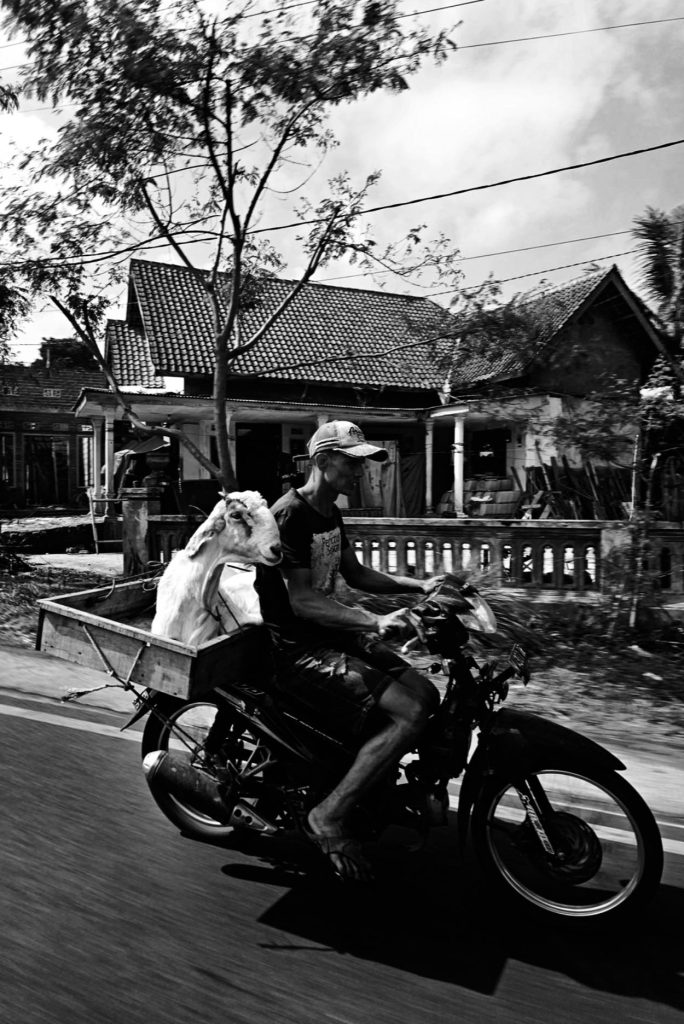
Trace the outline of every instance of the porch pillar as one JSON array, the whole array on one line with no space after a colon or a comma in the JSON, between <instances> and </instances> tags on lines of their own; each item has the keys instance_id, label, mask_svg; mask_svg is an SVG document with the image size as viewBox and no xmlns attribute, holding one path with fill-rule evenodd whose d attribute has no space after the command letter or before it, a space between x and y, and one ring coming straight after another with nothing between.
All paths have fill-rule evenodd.
<instances>
[{"instance_id":1,"label":"porch pillar","mask_svg":"<svg viewBox=\"0 0 684 1024\"><path fill-rule=\"evenodd\" d=\"M434 421L428 418L425 422L425 511L427 515L434 513L433 486L433 451L434 429Z\"/></svg>"},{"instance_id":2,"label":"porch pillar","mask_svg":"<svg viewBox=\"0 0 684 1024\"><path fill-rule=\"evenodd\" d=\"M102 495L102 420L92 419L92 425L93 429L92 442L93 488L93 496L99 499Z\"/></svg>"},{"instance_id":3,"label":"porch pillar","mask_svg":"<svg viewBox=\"0 0 684 1024\"><path fill-rule=\"evenodd\" d=\"M464 488L464 415L456 415L454 419L454 438L452 446L453 460L453 471L454 479L453 490L454 510L457 516L464 516L463 500Z\"/></svg>"},{"instance_id":4,"label":"porch pillar","mask_svg":"<svg viewBox=\"0 0 684 1024\"><path fill-rule=\"evenodd\" d=\"M105 417L105 484L104 489L106 498L114 496L114 415L108 412Z\"/></svg>"},{"instance_id":5,"label":"porch pillar","mask_svg":"<svg viewBox=\"0 0 684 1024\"><path fill-rule=\"evenodd\" d=\"M318 429L322 426L329 421L330 418L328 414L323 413L319 413L316 417L316 429Z\"/></svg>"}]
</instances>

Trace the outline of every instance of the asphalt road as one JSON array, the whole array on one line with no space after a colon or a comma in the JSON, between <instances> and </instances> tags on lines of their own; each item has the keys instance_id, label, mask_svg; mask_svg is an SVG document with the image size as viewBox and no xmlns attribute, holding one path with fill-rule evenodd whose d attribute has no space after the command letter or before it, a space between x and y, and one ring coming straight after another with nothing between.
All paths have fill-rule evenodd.
<instances>
[{"instance_id":1,"label":"asphalt road","mask_svg":"<svg viewBox=\"0 0 684 1024\"><path fill-rule=\"evenodd\" d=\"M419 855L391 843L381 850L382 882L372 890L352 891L319 873L313 851L297 840L252 840L226 848L182 838L152 803L139 766L138 736L119 733L120 715L38 699L3 695L0 699L0 777L2 781L2 835L0 847L0 1019L15 1024L158 1024L262 1024L367 1024L482 1022L680 1021L684 1003L684 846L672 839L663 886L644 923L637 931L580 939L557 930L539 930L489 907L474 865L454 860L453 836L443 832ZM676 838L676 825L665 822L665 834Z\"/></svg>"}]
</instances>

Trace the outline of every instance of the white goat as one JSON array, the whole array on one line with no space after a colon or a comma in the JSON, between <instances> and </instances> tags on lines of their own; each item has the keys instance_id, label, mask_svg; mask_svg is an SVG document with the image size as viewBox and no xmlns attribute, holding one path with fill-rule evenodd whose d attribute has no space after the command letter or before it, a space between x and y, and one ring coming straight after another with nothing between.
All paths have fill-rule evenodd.
<instances>
[{"instance_id":1,"label":"white goat","mask_svg":"<svg viewBox=\"0 0 684 1024\"><path fill-rule=\"evenodd\" d=\"M224 632L221 619L226 618L226 609L219 597L219 582L226 562L277 564L281 561L281 544L277 525L262 496L255 491L231 492L217 504L210 515L168 565L158 585L156 611L150 631L195 647Z\"/></svg>"}]
</instances>

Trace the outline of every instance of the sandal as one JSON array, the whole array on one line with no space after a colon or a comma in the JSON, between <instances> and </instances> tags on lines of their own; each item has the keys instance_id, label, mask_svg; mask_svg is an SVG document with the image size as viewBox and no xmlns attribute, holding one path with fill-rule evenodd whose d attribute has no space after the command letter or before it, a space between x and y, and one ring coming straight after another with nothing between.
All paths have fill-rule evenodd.
<instances>
[{"instance_id":1,"label":"sandal","mask_svg":"<svg viewBox=\"0 0 684 1024\"><path fill-rule=\"evenodd\" d=\"M342 881L363 882L369 882L374 880L372 868L364 856L360 842L355 838L347 834L321 835L313 833L308 825L303 828L304 835L327 859L335 875Z\"/></svg>"}]
</instances>

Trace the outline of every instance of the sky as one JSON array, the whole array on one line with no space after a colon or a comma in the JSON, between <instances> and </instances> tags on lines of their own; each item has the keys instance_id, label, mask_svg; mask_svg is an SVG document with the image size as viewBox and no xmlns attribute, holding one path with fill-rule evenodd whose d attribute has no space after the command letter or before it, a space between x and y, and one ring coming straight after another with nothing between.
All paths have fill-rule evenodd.
<instances>
[{"instance_id":1,"label":"sky","mask_svg":"<svg viewBox=\"0 0 684 1024\"><path fill-rule=\"evenodd\" d=\"M477 0L462 6L415 16L417 22L435 30L463 22L452 34L459 48L444 66L427 66L411 79L409 92L377 95L336 110L331 124L341 143L322 167L318 186L345 168L358 181L377 169L383 173L369 201L375 206L463 189L684 139L683 79L684 11L680 0ZM475 286L490 275L501 281L505 297L535 287L541 281L559 283L583 273L586 263L597 259L604 268L616 263L630 286L639 292L639 270L629 232L634 218L650 205L667 211L684 202L684 144L599 165L373 214L373 228L382 241L400 238L417 223L428 224L427 234L447 234L460 249L465 286ZM27 101L26 112L0 116L0 146L13 141L20 149L57 130L61 116ZM446 305L452 296L436 294L436 286L419 288L396 278L358 277L358 271L342 264L323 268L315 279L347 287L367 287L427 295ZM41 338L71 333L60 313L38 309L12 349L16 358L27 363L35 357ZM302 266L292 232L279 232L277 239L293 277ZM0 33L0 68L21 63L24 48ZM267 212L269 224L291 220L290 198L274 201ZM445 5L448 0L412 0L401 5L407 15ZM594 31L605 27L658 20L662 23ZM582 33L507 43L525 37L578 32ZM111 316L123 316L123 306L114 304ZM156 250L149 258L176 260ZM9 82L17 72L9 69L1 80Z\"/></svg>"}]
</instances>

